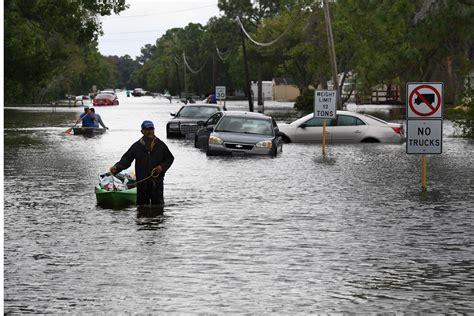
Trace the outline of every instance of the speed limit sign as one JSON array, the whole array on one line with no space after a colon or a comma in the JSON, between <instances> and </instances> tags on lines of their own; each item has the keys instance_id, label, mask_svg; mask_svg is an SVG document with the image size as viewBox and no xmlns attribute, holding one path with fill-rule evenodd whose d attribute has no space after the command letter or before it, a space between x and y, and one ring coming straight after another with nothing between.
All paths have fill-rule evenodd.
<instances>
[{"instance_id":1,"label":"speed limit sign","mask_svg":"<svg viewBox=\"0 0 474 316\"><path fill-rule=\"evenodd\" d=\"M216 94L216 98L220 100L226 99L226 87L224 86L216 86L215 90Z\"/></svg>"}]
</instances>

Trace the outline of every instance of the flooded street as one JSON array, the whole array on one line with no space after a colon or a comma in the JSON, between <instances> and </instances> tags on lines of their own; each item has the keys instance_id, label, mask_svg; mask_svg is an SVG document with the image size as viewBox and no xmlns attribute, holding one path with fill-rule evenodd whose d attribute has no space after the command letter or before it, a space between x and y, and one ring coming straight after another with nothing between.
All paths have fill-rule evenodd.
<instances>
[{"instance_id":1,"label":"flooded street","mask_svg":"<svg viewBox=\"0 0 474 316\"><path fill-rule=\"evenodd\" d=\"M95 108L110 129L107 133L91 138L64 135L64 131L73 125L83 108L33 109L5 110L4 165L4 312L17 314L40 313L62 314L122 313L213 313L292 314L348 312L368 313L387 312L474 313L474 142L451 137L452 124L444 122L443 154L428 156L428 192L421 192L421 164L419 155L406 155L405 145L369 144L327 146L328 160L322 161L320 144L285 144L281 155L274 159L265 157L207 157L188 140L166 140L165 124L181 105L164 99L126 97L119 93L120 106ZM106 172L140 136L140 123L146 119L154 121L157 136L166 142L176 159L165 177L165 215L144 214L133 207L120 210L104 209L97 206L94 190L99 174Z\"/></svg>"}]
</instances>

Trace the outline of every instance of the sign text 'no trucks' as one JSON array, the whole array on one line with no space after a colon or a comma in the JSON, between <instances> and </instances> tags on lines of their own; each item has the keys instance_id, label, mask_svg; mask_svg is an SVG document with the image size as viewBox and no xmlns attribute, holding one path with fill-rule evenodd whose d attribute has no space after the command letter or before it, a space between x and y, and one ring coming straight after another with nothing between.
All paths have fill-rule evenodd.
<instances>
[{"instance_id":1,"label":"sign text 'no trucks'","mask_svg":"<svg viewBox=\"0 0 474 316\"><path fill-rule=\"evenodd\" d=\"M442 120L407 120L407 131L406 150L407 154L442 154Z\"/></svg>"},{"instance_id":2,"label":"sign text 'no trucks'","mask_svg":"<svg viewBox=\"0 0 474 316\"><path fill-rule=\"evenodd\" d=\"M324 118L331 119L336 117L336 108L337 92L334 90L315 90L314 111L314 116L317 118Z\"/></svg>"}]
</instances>

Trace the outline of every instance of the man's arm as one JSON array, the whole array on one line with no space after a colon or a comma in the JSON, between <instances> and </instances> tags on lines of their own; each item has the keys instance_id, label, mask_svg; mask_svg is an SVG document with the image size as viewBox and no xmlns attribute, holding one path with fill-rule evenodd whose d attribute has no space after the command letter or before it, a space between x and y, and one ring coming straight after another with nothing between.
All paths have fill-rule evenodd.
<instances>
[{"instance_id":1,"label":"man's arm","mask_svg":"<svg viewBox=\"0 0 474 316\"><path fill-rule=\"evenodd\" d=\"M130 167L132 163L135 158L135 152L134 145L132 145L129 149L122 157L119 162L115 163L115 165L110 168L110 171L114 174L115 174Z\"/></svg>"},{"instance_id":2,"label":"man's arm","mask_svg":"<svg viewBox=\"0 0 474 316\"><path fill-rule=\"evenodd\" d=\"M164 175L164 174L171 166L174 160L174 157L165 143L162 143L162 150L164 154L164 160L157 166L153 169L155 170L157 174L161 174Z\"/></svg>"},{"instance_id":3,"label":"man's arm","mask_svg":"<svg viewBox=\"0 0 474 316\"><path fill-rule=\"evenodd\" d=\"M101 116L96 115L96 116L98 120L99 125L103 127L104 128L108 129L103 122L101 118Z\"/></svg>"}]
</instances>

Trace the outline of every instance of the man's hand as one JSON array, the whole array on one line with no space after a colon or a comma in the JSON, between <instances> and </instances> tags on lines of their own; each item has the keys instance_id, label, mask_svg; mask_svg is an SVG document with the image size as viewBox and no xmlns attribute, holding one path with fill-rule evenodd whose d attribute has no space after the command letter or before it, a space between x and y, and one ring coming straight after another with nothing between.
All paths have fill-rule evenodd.
<instances>
[{"instance_id":1,"label":"man's hand","mask_svg":"<svg viewBox=\"0 0 474 316\"><path fill-rule=\"evenodd\" d=\"M160 165L156 166L152 171L152 174L158 176L162 171L162 167Z\"/></svg>"},{"instance_id":2,"label":"man's hand","mask_svg":"<svg viewBox=\"0 0 474 316\"><path fill-rule=\"evenodd\" d=\"M113 174L116 174L117 170L116 166L115 165L110 168L110 172Z\"/></svg>"}]
</instances>

